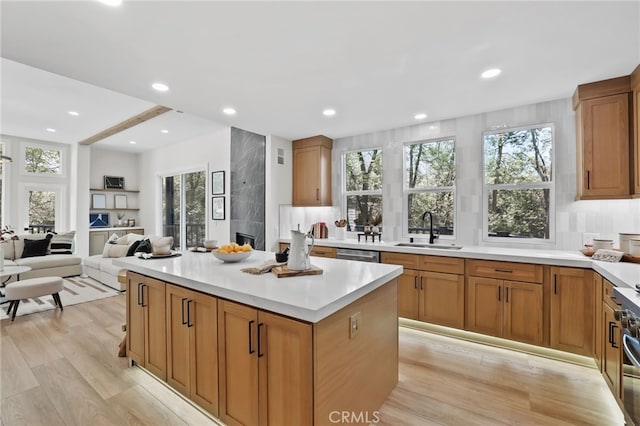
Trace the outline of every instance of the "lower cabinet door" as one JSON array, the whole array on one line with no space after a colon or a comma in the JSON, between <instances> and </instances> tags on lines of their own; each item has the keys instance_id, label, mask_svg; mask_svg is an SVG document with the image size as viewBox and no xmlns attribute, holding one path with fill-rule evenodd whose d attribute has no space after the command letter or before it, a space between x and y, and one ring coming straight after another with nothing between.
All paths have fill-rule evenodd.
<instances>
[{"instance_id":1,"label":"lower cabinet door","mask_svg":"<svg viewBox=\"0 0 640 426\"><path fill-rule=\"evenodd\" d=\"M419 317L420 292L419 287L419 272L411 269L404 269L403 274L398 279L398 316L400 317L417 320Z\"/></svg>"},{"instance_id":2,"label":"lower cabinet door","mask_svg":"<svg viewBox=\"0 0 640 426\"><path fill-rule=\"evenodd\" d=\"M142 292L141 290L142 302L145 313L145 368L155 375L163 380L166 380L166 332L165 283L161 281L147 277L145 277Z\"/></svg>"},{"instance_id":3,"label":"lower cabinet door","mask_svg":"<svg viewBox=\"0 0 640 426\"><path fill-rule=\"evenodd\" d=\"M175 389L186 396L190 396L190 331L187 325L187 309L186 305L190 295L189 291L183 288L171 285L166 285L166 292L167 343L167 382Z\"/></svg>"},{"instance_id":4,"label":"lower cabinet door","mask_svg":"<svg viewBox=\"0 0 640 426\"><path fill-rule=\"evenodd\" d=\"M461 329L464 327L464 276L460 275L434 272L421 272L420 277L420 286L421 290L420 305L420 320L431 323Z\"/></svg>"},{"instance_id":5,"label":"lower cabinet door","mask_svg":"<svg viewBox=\"0 0 640 426\"><path fill-rule=\"evenodd\" d=\"M614 311L605 301L601 302L603 311L602 321L603 333L605 340L604 345L602 365L602 372L606 382L617 399L621 397L621 384L622 374L621 370L622 362L622 354L621 350L622 344L621 340L620 325L614 316Z\"/></svg>"},{"instance_id":6,"label":"lower cabinet door","mask_svg":"<svg viewBox=\"0 0 640 426\"><path fill-rule=\"evenodd\" d=\"M502 337L502 281L490 278L476 277L468 277L466 293L467 302L466 319L466 326L468 330L498 337Z\"/></svg>"},{"instance_id":7,"label":"lower cabinet door","mask_svg":"<svg viewBox=\"0 0 640 426\"><path fill-rule=\"evenodd\" d=\"M219 377L220 382L219 391L219 417L226 425L257 425L259 417L258 400L258 372L257 329L258 325L257 310L249 307L225 300L218 300L218 335Z\"/></svg>"},{"instance_id":8,"label":"lower cabinet door","mask_svg":"<svg viewBox=\"0 0 640 426\"><path fill-rule=\"evenodd\" d=\"M144 280L144 276L131 272L127 272L127 291L126 295L127 311L127 356L140 365L144 366L145 356L145 332L144 325L145 311L141 304L141 292L143 288Z\"/></svg>"},{"instance_id":9,"label":"lower cabinet door","mask_svg":"<svg viewBox=\"0 0 640 426\"><path fill-rule=\"evenodd\" d=\"M542 345L543 339L542 327L543 319L543 305L542 301L543 293L543 289L541 284L533 283L525 283L509 281L504 281L504 313L503 336L505 338L535 345Z\"/></svg>"},{"instance_id":10,"label":"lower cabinet door","mask_svg":"<svg viewBox=\"0 0 640 426\"><path fill-rule=\"evenodd\" d=\"M190 374L190 395L192 400L214 415L219 416L218 401L218 340L217 317L217 301L215 297L195 292L193 291L187 304L187 326L190 330L190 359L189 363L191 367Z\"/></svg>"},{"instance_id":11,"label":"lower cabinet door","mask_svg":"<svg viewBox=\"0 0 640 426\"><path fill-rule=\"evenodd\" d=\"M311 425L313 421L313 378L312 325L262 311L258 312L258 343L257 347L259 368L259 397L260 413L259 417L261 425Z\"/></svg>"}]
</instances>

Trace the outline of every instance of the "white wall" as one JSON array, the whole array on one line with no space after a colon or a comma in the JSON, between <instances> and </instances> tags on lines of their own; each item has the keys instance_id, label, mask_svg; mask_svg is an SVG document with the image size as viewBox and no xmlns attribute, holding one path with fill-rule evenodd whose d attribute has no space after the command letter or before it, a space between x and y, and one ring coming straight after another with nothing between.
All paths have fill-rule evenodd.
<instances>
[{"instance_id":1,"label":"white wall","mask_svg":"<svg viewBox=\"0 0 640 426\"><path fill-rule=\"evenodd\" d=\"M265 195L265 250L270 251L278 251L278 241L280 237L280 205L290 205L292 202L292 146L291 141L275 136L266 136ZM284 164L278 164L278 149L282 150L284 157Z\"/></svg>"},{"instance_id":2,"label":"white wall","mask_svg":"<svg viewBox=\"0 0 640 426\"><path fill-rule=\"evenodd\" d=\"M91 147L77 144L71 146L71 150L72 164L76 165L71 169L71 181L70 222L76 224L70 228L76 229L75 243L75 254L82 257L89 256L89 220L88 216L90 205L90 193L89 195L91 168Z\"/></svg>"},{"instance_id":3,"label":"white wall","mask_svg":"<svg viewBox=\"0 0 640 426\"><path fill-rule=\"evenodd\" d=\"M334 140L332 159L332 186L334 207L342 208L341 168L343 152L362 148L383 147L383 227L385 240L398 240L404 238L402 227L404 216L403 208L402 179L403 174L402 145L406 142L452 136L456 137L456 243L466 245L491 245L482 241L482 133L497 125L512 127L552 122L555 126L556 234L555 242L542 245L544 247L571 250L579 249L582 245L582 232L598 232L603 237L617 238L618 232L640 232L640 200L573 201L576 191L576 154L575 115L572 109L571 98L552 101L436 122L432 122ZM499 243L518 247L523 245Z\"/></svg>"},{"instance_id":4,"label":"white wall","mask_svg":"<svg viewBox=\"0 0 640 426\"><path fill-rule=\"evenodd\" d=\"M228 199L229 189L230 171L230 127L218 132L201 136L178 144L160 148L140 154L138 165L139 170L140 208L140 223L145 225L145 233L161 234L162 230L161 213L158 207L161 203L160 176L167 174L203 169L207 171L207 195L208 239L216 239L221 243L229 242L229 199L225 204L225 220L211 220L211 200L210 177L212 171L225 170L225 193Z\"/></svg>"}]
</instances>

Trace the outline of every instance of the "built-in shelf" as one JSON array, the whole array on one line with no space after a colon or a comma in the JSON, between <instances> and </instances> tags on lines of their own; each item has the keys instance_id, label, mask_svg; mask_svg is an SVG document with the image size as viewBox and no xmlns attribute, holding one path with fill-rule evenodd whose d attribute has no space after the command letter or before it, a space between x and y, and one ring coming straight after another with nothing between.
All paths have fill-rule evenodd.
<instances>
[{"instance_id":1,"label":"built-in shelf","mask_svg":"<svg viewBox=\"0 0 640 426\"><path fill-rule=\"evenodd\" d=\"M134 193L138 193L141 191L137 190L133 190L115 189L110 189L94 188L90 188L90 191L96 191L113 192L117 192Z\"/></svg>"}]
</instances>

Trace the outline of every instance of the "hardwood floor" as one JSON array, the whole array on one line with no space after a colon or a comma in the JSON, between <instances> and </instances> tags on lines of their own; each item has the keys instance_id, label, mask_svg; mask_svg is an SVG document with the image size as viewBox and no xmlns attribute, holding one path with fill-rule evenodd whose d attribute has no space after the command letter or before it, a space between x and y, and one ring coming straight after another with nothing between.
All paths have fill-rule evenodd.
<instances>
[{"instance_id":1,"label":"hardwood floor","mask_svg":"<svg viewBox=\"0 0 640 426\"><path fill-rule=\"evenodd\" d=\"M216 423L139 368L128 368L126 359L117 357L118 345L124 334L120 329L125 317L125 299L122 295L88 303L66 307L64 311L52 310L0 322L0 405L2 425L203 425ZM623 425L623 418L604 382L597 370L531 355L458 340L406 328L400 328L400 375L398 385L380 410L380 425L568 425Z\"/></svg>"}]
</instances>

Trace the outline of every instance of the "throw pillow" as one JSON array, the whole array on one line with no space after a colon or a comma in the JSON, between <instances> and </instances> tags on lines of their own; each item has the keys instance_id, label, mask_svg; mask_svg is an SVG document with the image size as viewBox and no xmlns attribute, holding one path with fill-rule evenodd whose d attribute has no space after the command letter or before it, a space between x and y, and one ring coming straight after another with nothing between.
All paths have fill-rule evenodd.
<instances>
[{"instance_id":1,"label":"throw pillow","mask_svg":"<svg viewBox=\"0 0 640 426\"><path fill-rule=\"evenodd\" d=\"M149 239L145 239L140 242L138 246L135 250L134 253L140 252L145 253L151 253L152 249L151 243Z\"/></svg>"},{"instance_id":2,"label":"throw pillow","mask_svg":"<svg viewBox=\"0 0 640 426\"><path fill-rule=\"evenodd\" d=\"M34 257L47 255L49 248L50 241L51 237L49 235L46 239L34 240L24 239L24 249L22 254L22 258Z\"/></svg>"},{"instance_id":3,"label":"throw pillow","mask_svg":"<svg viewBox=\"0 0 640 426\"><path fill-rule=\"evenodd\" d=\"M103 252L102 257L109 258L114 258L125 257L128 251L129 247L125 245L121 245L113 244L106 243Z\"/></svg>"},{"instance_id":4,"label":"throw pillow","mask_svg":"<svg viewBox=\"0 0 640 426\"><path fill-rule=\"evenodd\" d=\"M50 254L73 254L73 243L76 231L70 231L68 232L59 234L55 234L52 236L50 248Z\"/></svg>"},{"instance_id":5,"label":"throw pillow","mask_svg":"<svg viewBox=\"0 0 640 426\"><path fill-rule=\"evenodd\" d=\"M116 233L113 233L109 238L106 243L115 244L119 237Z\"/></svg>"},{"instance_id":6,"label":"throw pillow","mask_svg":"<svg viewBox=\"0 0 640 426\"><path fill-rule=\"evenodd\" d=\"M141 240L132 241L134 242L129 245L129 247L126 256L133 256L141 242L143 242Z\"/></svg>"}]
</instances>

